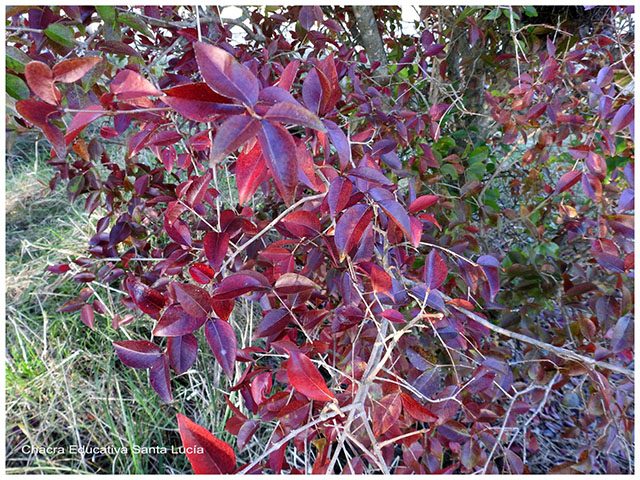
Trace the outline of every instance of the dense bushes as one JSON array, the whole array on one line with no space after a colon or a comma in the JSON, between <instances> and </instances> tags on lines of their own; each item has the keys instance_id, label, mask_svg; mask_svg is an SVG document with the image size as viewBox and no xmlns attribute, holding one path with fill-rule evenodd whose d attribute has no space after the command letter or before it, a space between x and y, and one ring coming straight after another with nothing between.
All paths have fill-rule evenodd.
<instances>
[{"instance_id":1,"label":"dense bushes","mask_svg":"<svg viewBox=\"0 0 640 480\"><path fill-rule=\"evenodd\" d=\"M77 312L87 327L122 331L113 348L126 366L149 370L150 385L159 395L150 402L172 402L173 379L192 370L200 349L210 348L223 374L221 386L233 415L223 427L236 438L232 447L200 426L179 413L177 425L194 472L519 473L528 471L528 460L555 437L580 440L572 461L544 467L559 472L628 472L633 428L633 29L631 9L601 8L587 29L564 25L561 11L553 25L537 23L535 8L424 7L415 23L402 23L398 7L246 7L240 21L222 18L216 8L198 12L185 7L106 7L16 8L8 12L7 83L9 122L15 134L37 127L52 145L50 164L58 170L50 185L66 188L70 199L84 198L86 210L100 217L85 257L49 269L84 285L78 296L60 308ZM258 428L268 439L262 456L235 462ZM154 321L150 337L132 340L128 328L151 317ZM94 292L121 290L123 305L103 305ZM107 154L105 143L121 144L123 156Z\"/></svg>"}]
</instances>

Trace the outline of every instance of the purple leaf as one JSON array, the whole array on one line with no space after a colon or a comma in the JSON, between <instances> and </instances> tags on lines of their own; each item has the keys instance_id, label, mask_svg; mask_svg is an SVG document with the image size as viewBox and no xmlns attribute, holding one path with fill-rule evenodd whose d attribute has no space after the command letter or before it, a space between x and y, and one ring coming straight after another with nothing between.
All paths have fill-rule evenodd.
<instances>
[{"instance_id":1,"label":"purple leaf","mask_svg":"<svg viewBox=\"0 0 640 480\"><path fill-rule=\"evenodd\" d=\"M171 305L166 309L153 331L153 335L165 337L176 337L185 335L194 332L204 324L206 317L197 318L192 316L185 312L183 308L177 305Z\"/></svg>"},{"instance_id":2,"label":"purple leaf","mask_svg":"<svg viewBox=\"0 0 640 480\"><path fill-rule=\"evenodd\" d=\"M189 284L182 284L177 282L172 284L178 301L186 313L191 316L197 318L205 318L211 310L211 298L207 291L200 287Z\"/></svg>"},{"instance_id":3,"label":"purple leaf","mask_svg":"<svg viewBox=\"0 0 640 480\"><path fill-rule=\"evenodd\" d=\"M229 323L219 319L209 320L205 325L205 335L211 349L216 359L226 373L228 377L232 378L234 372L237 350L236 336L232 326Z\"/></svg>"},{"instance_id":4,"label":"purple leaf","mask_svg":"<svg viewBox=\"0 0 640 480\"><path fill-rule=\"evenodd\" d=\"M448 270L445 262L440 255L435 249L432 249L428 256L425 264L424 279L426 286L430 289L434 290L439 288L445 281L448 273Z\"/></svg>"},{"instance_id":5,"label":"purple leaf","mask_svg":"<svg viewBox=\"0 0 640 480\"><path fill-rule=\"evenodd\" d=\"M611 122L610 132L613 134L621 130L627 126L633 121L634 117L634 104L626 104L619 108Z\"/></svg>"},{"instance_id":6,"label":"purple leaf","mask_svg":"<svg viewBox=\"0 0 640 480\"><path fill-rule=\"evenodd\" d=\"M264 119L276 121L287 124L293 124L307 127L324 132L328 131L321 120L314 114L307 109L296 103L286 102L280 102L271 107L264 116Z\"/></svg>"},{"instance_id":7,"label":"purple leaf","mask_svg":"<svg viewBox=\"0 0 640 480\"><path fill-rule=\"evenodd\" d=\"M287 204L291 204L298 180L298 165L296 155L296 148L295 143L291 135L282 125L268 121L262 121L262 127L259 132L258 137L261 149L267 162L280 193Z\"/></svg>"},{"instance_id":8,"label":"purple leaf","mask_svg":"<svg viewBox=\"0 0 640 480\"><path fill-rule=\"evenodd\" d=\"M196 361L198 345L196 337L191 333L188 334L169 338L167 345L167 354L169 358L169 362L175 373L179 375L187 371Z\"/></svg>"},{"instance_id":9,"label":"purple leaf","mask_svg":"<svg viewBox=\"0 0 640 480\"><path fill-rule=\"evenodd\" d=\"M341 170L344 171L351 163L352 155L349 141L343 131L333 122L329 120L322 120L327 130L327 133L337 152Z\"/></svg>"},{"instance_id":10,"label":"purple leaf","mask_svg":"<svg viewBox=\"0 0 640 480\"><path fill-rule=\"evenodd\" d=\"M216 92L227 97L234 98L248 105L254 105L258 99L259 91L259 82L249 69L239 63L228 53L220 48L200 42L194 42L194 48L197 62L202 76L209 87Z\"/></svg>"},{"instance_id":11,"label":"purple leaf","mask_svg":"<svg viewBox=\"0 0 640 480\"><path fill-rule=\"evenodd\" d=\"M210 161L216 163L220 161L227 156L255 137L260 128L260 122L252 117L244 115L232 116L225 120L218 129L213 141L213 145L211 151Z\"/></svg>"},{"instance_id":12,"label":"purple leaf","mask_svg":"<svg viewBox=\"0 0 640 480\"><path fill-rule=\"evenodd\" d=\"M286 309L275 309L267 312L263 319L257 327L253 335L253 338L267 337L283 331L287 325L292 319Z\"/></svg>"},{"instance_id":13,"label":"purple leaf","mask_svg":"<svg viewBox=\"0 0 640 480\"><path fill-rule=\"evenodd\" d=\"M493 301L499 290L499 270L501 269L501 265L496 258L490 255L484 255L479 257L476 263L481 266L482 269L489 284L490 292L490 301Z\"/></svg>"},{"instance_id":14,"label":"purple leaf","mask_svg":"<svg viewBox=\"0 0 640 480\"><path fill-rule=\"evenodd\" d=\"M560 179L553 193L554 195L565 191L569 189L579 181L582 175L582 172L573 170L564 174Z\"/></svg>"},{"instance_id":15,"label":"purple leaf","mask_svg":"<svg viewBox=\"0 0 640 480\"><path fill-rule=\"evenodd\" d=\"M210 265L215 271L219 271L227 252L230 236L228 232L208 232L203 239L203 245L206 258Z\"/></svg>"},{"instance_id":16,"label":"purple leaf","mask_svg":"<svg viewBox=\"0 0 640 480\"><path fill-rule=\"evenodd\" d=\"M169 360L166 354L163 354L159 360L152 367L149 376L151 385L153 388L164 402L169 403L173 401L171 392L170 381Z\"/></svg>"},{"instance_id":17,"label":"purple leaf","mask_svg":"<svg viewBox=\"0 0 640 480\"><path fill-rule=\"evenodd\" d=\"M132 368L139 369L144 369L149 368L155 364L161 357L161 349L156 345L147 341L123 341L121 342L113 342L117 355L124 364Z\"/></svg>"}]
</instances>

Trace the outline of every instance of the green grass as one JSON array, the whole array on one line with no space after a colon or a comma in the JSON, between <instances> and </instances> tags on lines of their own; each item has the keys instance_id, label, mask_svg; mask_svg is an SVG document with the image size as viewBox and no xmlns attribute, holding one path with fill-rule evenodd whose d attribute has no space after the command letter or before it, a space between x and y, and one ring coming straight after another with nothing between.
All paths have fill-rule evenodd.
<instances>
[{"instance_id":1,"label":"green grass","mask_svg":"<svg viewBox=\"0 0 640 480\"><path fill-rule=\"evenodd\" d=\"M190 473L191 469L185 455L171 453L171 446L181 446L174 414L181 412L213 431L222 439L232 440L223 430L229 411L219 390L220 374L203 336L198 339L201 348L197 364L188 372L171 380L175 401L170 405L163 405L149 384L147 372L125 368L113 352L112 341L130 338L149 338L152 323L150 317L141 317L125 327L115 331L111 326L111 316L96 315L96 328L93 332L81 322L78 313L55 312L61 304L77 295L83 286L69 280L73 272L62 275L47 274L46 267L58 263L66 263L83 254L99 214L88 218L82 209L83 199L71 205L60 185L54 193L49 191L47 183L53 171L25 154L29 147L23 143L21 157L9 157L7 161L6 206L6 467L7 473L76 473L149 474ZM94 284L96 293L112 312L125 312L117 293ZM81 455L69 452L72 447L111 448L106 453ZM135 448L164 447L170 449L167 454L135 453ZM33 448L48 448L52 453L29 453ZM126 447L125 455L115 451Z\"/></svg>"}]
</instances>

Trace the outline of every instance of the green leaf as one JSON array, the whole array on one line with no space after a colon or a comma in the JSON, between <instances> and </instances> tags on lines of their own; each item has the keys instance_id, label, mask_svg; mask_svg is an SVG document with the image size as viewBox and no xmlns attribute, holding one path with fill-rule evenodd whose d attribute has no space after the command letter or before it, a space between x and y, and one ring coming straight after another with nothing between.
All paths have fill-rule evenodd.
<instances>
[{"instance_id":1,"label":"green leaf","mask_svg":"<svg viewBox=\"0 0 640 480\"><path fill-rule=\"evenodd\" d=\"M28 87L24 81L19 77L12 74L6 74L6 91L9 95L18 100L23 99L28 99L30 96L30 91Z\"/></svg>"},{"instance_id":2,"label":"green leaf","mask_svg":"<svg viewBox=\"0 0 640 480\"><path fill-rule=\"evenodd\" d=\"M60 23L55 23L50 25L46 28L44 32L47 37L54 42L65 47L71 48L75 45L73 41L74 37L73 31L68 27Z\"/></svg>"},{"instance_id":3,"label":"green leaf","mask_svg":"<svg viewBox=\"0 0 640 480\"><path fill-rule=\"evenodd\" d=\"M108 5L100 5L95 7L98 13L104 22L104 27L105 39L109 41L120 40L120 30L118 27L117 12L114 6Z\"/></svg>"},{"instance_id":4,"label":"green leaf","mask_svg":"<svg viewBox=\"0 0 640 480\"><path fill-rule=\"evenodd\" d=\"M494 9L482 19L487 20L494 20L498 18L499 18L502 13L502 11L498 8L494 8Z\"/></svg>"},{"instance_id":5,"label":"green leaf","mask_svg":"<svg viewBox=\"0 0 640 480\"><path fill-rule=\"evenodd\" d=\"M471 153L468 160L470 165L486 160L488 157L490 152L488 147L483 145L477 148L473 151Z\"/></svg>"},{"instance_id":6,"label":"green leaf","mask_svg":"<svg viewBox=\"0 0 640 480\"><path fill-rule=\"evenodd\" d=\"M534 6L525 6L524 9L525 14L529 17L537 17L538 15L537 11Z\"/></svg>"},{"instance_id":7,"label":"green leaf","mask_svg":"<svg viewBox=\"0 0 640 480\"><path fill-rule=\"evenodd\" d=\"M468 181L471 180L476 180L480 181L484 176L486 172L485 165L481 162L477 162L470 165L465 171L465 175Z\"/></svg>"},{"instance_id":8,"label":"green leaf","mask_svg":"<svg viewBox=\"0 0 640 480\"><path fill-rule=\"evenodd\" d=\"M6 46L6 67L18 73L23 73L25 65L31 61L31 58L27 56L24 52L16 47L12 46Z\"/></svg>"},{"instance_id":9,"label":"green leaf","mask_svg":"<svg viewBox=\"0 0 640 480\"><path fill-rule=\"evenodd\" d=\"M138 17L134 15L127 13L123 13L118 16L118 20L122 23L137 31L151 39L154 39L153 34L145 22Z\"/></svg>"},{"instance_id":10,"label":"green leaf","mask_svg":"<svg viewBox=\"0 0 640 480\"><path fill-rule=\"evenodd\" d=\"M454 166L448 163L441 166L440 171L442 174L452 178L453 179L457 179L458 175L456 170Z\"/></svg>"}]
</instances>

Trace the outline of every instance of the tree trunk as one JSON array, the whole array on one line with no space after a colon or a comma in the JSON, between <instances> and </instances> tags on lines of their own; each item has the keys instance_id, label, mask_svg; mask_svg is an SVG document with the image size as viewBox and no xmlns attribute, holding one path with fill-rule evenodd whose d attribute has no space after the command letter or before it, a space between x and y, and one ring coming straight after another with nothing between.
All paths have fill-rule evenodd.
<instances>
[{"instance_id":1,"label":"tree trunk","mask_svg":"<svg viewBox=\"0 0 640 480\"><path fill-rule=\"evenodd\" d=\"M352 8L354 13L362 45L365 49L368 58L371 63L380 62L380 66L375 70L374 75L376 79L382 82L386 82L390 77L387 67L387 60L382 40L378 29L373 11L370 6L353 6Z\"/></svg>"}]
</instances>

